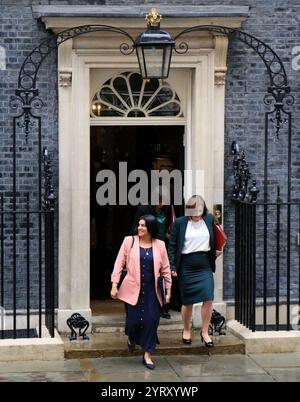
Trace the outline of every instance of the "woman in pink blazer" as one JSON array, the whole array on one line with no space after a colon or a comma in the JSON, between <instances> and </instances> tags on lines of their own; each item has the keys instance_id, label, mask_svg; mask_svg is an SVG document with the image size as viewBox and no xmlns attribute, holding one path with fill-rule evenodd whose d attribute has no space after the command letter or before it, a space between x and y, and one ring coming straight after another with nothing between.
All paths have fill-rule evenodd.
<instances>
[{"instance_id":1,"label":"woman in pink blazer","mask_svg":"<svg viewBox=\"0 0 300 402\"><path fill-rule=\"evenodd\" d=\"M157 329L159 324L160 312L163 302L158 280L160 274L164 277L166 292L166 303L169 302L171 294L171 278L170 267L167 252L163 241L156 239L157 233L157 225L156 218L151 215L144 215L139 220L135 236L127 236L124 240L118 254L111 277L112 282L111 297L115 299L117 298L125 302L126 310L126 321L125 332L128 337L128 347L130 351L134 351L136 344L140 345L144 352L143 359L143 364L149 369L154 369L155 365L152 359L151 353L155 351L157 340ZM126 264L127 269L127 273L118 291L118 286L123 268Z\"/></svg>"}]
</instances>

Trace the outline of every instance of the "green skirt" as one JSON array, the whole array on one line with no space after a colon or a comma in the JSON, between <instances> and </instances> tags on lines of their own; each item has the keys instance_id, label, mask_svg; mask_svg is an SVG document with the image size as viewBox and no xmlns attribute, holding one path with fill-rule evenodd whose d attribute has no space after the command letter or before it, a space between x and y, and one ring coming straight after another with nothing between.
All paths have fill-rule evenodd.
<instances>
[{"instance_id":1,"label":"green skirt","mask_svg":"<svg viewBox=\"0 0 300 402\"><path fill-rule=\"evenodd\" d=\"M208 253L204 252L194 252L196 253L182 254L179 269L179 284L181 297L183 305L188 305L210 300L213 300L214 296L214 280Z\"/></svg>"}]
</instances>

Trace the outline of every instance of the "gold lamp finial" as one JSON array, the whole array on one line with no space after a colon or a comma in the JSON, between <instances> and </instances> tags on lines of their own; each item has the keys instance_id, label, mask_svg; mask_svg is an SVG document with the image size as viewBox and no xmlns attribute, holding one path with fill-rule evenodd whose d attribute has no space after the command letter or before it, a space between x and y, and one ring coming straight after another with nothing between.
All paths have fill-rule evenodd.
<instances>
[{"instance_id":1,"label":"gold lamp finial","mask_svg":"<svg viewBox=\"0 0 300 402\"><path fill-rule=\"evenodd\" d=\"M159 25L162 18L163 17L159 14L158 13L156 8L151 8L150 13L146 15L146 18L145 18L147 22L150 26L157 26Z\"/></svg>"}]
</instances>

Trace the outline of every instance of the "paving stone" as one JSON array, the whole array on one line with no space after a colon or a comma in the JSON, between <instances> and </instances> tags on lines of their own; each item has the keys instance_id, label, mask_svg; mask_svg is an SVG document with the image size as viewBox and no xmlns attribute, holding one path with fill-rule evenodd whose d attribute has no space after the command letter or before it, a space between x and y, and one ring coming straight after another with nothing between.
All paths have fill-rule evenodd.
<instances>
[{"instance_id":1,"label":"paving stone","mask_svg":"<svg viewBox=\"0 0 300 402\"><path fill-rule=\"evenodd\" d=\"M139 372L131 373L132 372L127 373L121 372L105 374L100 374L98 381L103 382L134 382L132 383L139 382L167 382L165 383L182 382L181 378L175 373L163 373L156 370L149 370L143 367Z\"/></svg>"},{"instance_id":2,"label":"paving stone","mask_svg":"<svg viewBox=\"0 0 300 402\"><path fill-rule=\"evenodd\" d=\"M109 374L114 373L117 367L119 372L131 372L135 373L145 369L142 363L142 353L140 356L132 357L124 357L121 359L116 357L99 359L90 359L90 361L97 370L102 373ZM155 371L163 372L171 370L169 364L165 357L158 356L152 355L156 365Z\"/></svg>"},{"instance_id":3,"label":"paving stone","mask_svg":"<svg viewBox=\"0 0 300 402\"><path fill-rule=\"evenodd\" d=\"M300 367L292 367L264 368L253 361L252 356L238 355L213 355L209 356L199 355L176 355L174 356L153 356L157 367L152 371L147 369L142 365L141 356L70 360L60 364L56 362L47 362L33 361L27 364L23 362L15 362L9 365L5 362L0 363L0 382L85 382L110 382L114 383L121 382L158 382L162 383L179 382L280 382L300 382ZM282 362L291 357L291 354L282 354ZM8 368L10 372L5 372L4 368ZM298 364L294 358L294 365Z\"/></svg>"},{"instance_id":4,"label":"paving stone","mask_svg":"<svg viewBox=\"0 0 300 402\"><path fill-rule=\"evenodd\" d=\"M300 353L278 353L276 354L251 354L250 357L258 364L263 367L268 367L272 368L281 367L299 367L300 369Z\"/></svg>"},{"instance_id":5,"label":"paving stone","mask_svg":"<svg viewBox=\"0 0 300 402\"><path fill-rule=\"evenodd\" d=\"M183 377L193 377L197 378L203 376L211 377L212 376L224 376L233 375L242 376L252 374L265 374L266 372L258 365L252 361L249 357L241 355L225 355L227 356L214 355L204 361L200 362L198 356L186 356L181 361L179 357L171 356L168 360L175 371Z\"/></svg>"},{"instance_id":6,"label":"paving stone","mask_svg":"<svg viewBox=\"0 0 300 402\"><path fill-rule=\"evenodd\" d=\"M300 367L298 368L268 368L267 370L269 375L271 375L276 381L281 382L295 382L299 383L300 381Z\"/></svg>"},{"instance_id":7,"label":"paving stone","mask_svg":"<svg viewBox=\"0 0 300 402\"><path fill-rule=\"evenodd\" d=\"M267 375L248 375L246 376L217 376L189 377L184 377L182 378L183 382L220 382L218 383L225 382L274 382L274 380L271 376Z\"/></svg>"},{"instance_id":8,"label":"paving stone","mask_svg":"<svg viewBox=\"0 0 300 402\"><path fill-rule=\"evenodd\" d=\"M2 373L35 372L37 371L42 372L62 372L67 371L65 372L71 371L73 372L81 370L80 365L78 360L66 360L64 361L24 361L10 362L0 363L0 376Z\"/></svg>"},{"instance_id":9,"label":"paving stone","mask_svg":"<svg viewBox=\"0 0 300 402\"><path fill-rule=\"evenodd\" d=\"M54 373L52 372L48 373L28 372L20 373L0 374L0 382L85 382L87 381L83 374L79 372L73 372L60 372Z\"/></svg>"}]
</instances>

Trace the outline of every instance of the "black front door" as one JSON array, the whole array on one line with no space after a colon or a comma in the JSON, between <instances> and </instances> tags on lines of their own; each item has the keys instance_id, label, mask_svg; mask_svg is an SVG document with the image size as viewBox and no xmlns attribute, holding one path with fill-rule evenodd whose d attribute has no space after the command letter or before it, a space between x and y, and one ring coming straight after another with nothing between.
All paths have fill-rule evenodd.
<instances>
[{"instance_id":1,"label":"black front door","mask_svg":"<svg viewBox=\"0 0 300 402\"><path fill-rule=\"evenodd\" d=\"M145 170L149 178L149 187L151 170L170 166L174 169L179 169L183 172L184 162L183 133L184 126L120 126L98 127L91 127L91 251L90 256L91 274L90 287L92 300L105 300L110 299L110 290L111 284L110 277L119 248L125 236L131 234L133 221L137 206L127 205L111 205L99 206L96 200L96 191L103 183L96 183L96 174L103 169L109 169L115 172L117 180L117 204L118 204L118 192L119 162L127 162L127 173L135 169ZM134 183L128 183L129 190ZM177 207L177 213L182 212Z\"/></svg>"}]
</instances>

